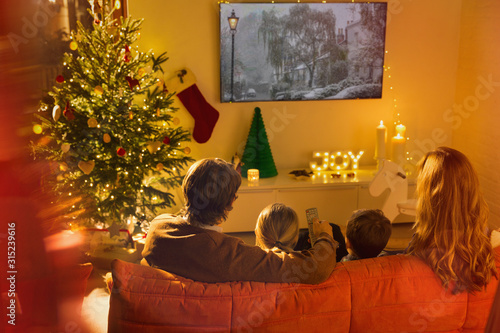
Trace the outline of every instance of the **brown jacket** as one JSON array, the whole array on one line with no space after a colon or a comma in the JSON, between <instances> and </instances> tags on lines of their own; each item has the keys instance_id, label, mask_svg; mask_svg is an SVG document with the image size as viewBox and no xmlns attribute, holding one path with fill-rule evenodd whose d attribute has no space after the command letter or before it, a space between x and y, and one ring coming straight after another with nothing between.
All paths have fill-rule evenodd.
<instances>
[{"instance_id":1,"label":"brown jacket","mask_svg":"<svg viewBox=\"0 0 500 333\"><path fill-rule=\"evenodd\" d=\"M302 252L280 253L268 252L256 246L247 245L240 239L215 231L193 226L180 217L164 214L155 218L151 224L146 240L145 248L142 254L144 258L141 263L173 273L189 279L206 282L251 281L264 282L317 284L326 280L334 269L336 262L335 252L338 244L329 234L322 233L315 244L311 249Z\"/></svg>"}]
</instances>

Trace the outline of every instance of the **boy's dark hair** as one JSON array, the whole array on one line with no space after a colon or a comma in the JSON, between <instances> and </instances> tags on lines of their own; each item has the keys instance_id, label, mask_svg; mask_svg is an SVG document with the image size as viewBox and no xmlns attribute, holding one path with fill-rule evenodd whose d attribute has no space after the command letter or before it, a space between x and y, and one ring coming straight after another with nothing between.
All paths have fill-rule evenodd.
<instances>
[{"instance_id":1,"label":"boy's dark hair","mask_svg":"<svg viewBox=\"0 0 500 333\"><path fill-rule=\"evenodd\" d=\"M392 232L392 226L388 218L384 215L382 211L378 209L361 209L354 212L348 221L346 229L346 237L349 241L354 252L360 259L367 258L377 257L387 244Z\"/></svg>"},{"instance_id":2,"label":"boy's dark hair","mask_svg":"<svg viewBox=\"0 0 500 333\"><path fill-rule=\"evenodd\" d=\"M189 169L183 181L182 186L185 202L184 208L180 212L187 217L188 221L209 225L214 225L226 219L227 217L227 212L231 210L233 201L236 197L236 193L241 184L241 175L235 170L231 164L221 159L205 159L195 162Z\"/></svg>"}]
</instances>

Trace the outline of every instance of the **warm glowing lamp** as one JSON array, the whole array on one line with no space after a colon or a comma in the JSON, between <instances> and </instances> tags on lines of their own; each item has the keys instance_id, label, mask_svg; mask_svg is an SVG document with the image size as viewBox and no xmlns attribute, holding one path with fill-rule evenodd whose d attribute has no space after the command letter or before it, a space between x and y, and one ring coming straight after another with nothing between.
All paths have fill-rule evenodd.
<instances>
[{"instance_id":1,"label":"warm glowing lamp","mask_svg":"<svg viewBox=\"0 0 500 333\"><path fill-rule=\"evenodd\" d=\"M258 183L259 179L259 170L257 169L249 169L247 172L247 179L249 183L250 184L254 184Z\"/></svg>"},{"instance_id":2,"label":"warm glowing lamp","mask_svg":"<svg viewBox=\"0 0 500 333\"><path fill-rule=\"evenodd\" d=\"M239 17L236 17L234 10L234 8L231 13L231 16L229 17L228 18L229 25L231 30L231 33L235 33L239 19Z\"/></svg>"}]
</instances>

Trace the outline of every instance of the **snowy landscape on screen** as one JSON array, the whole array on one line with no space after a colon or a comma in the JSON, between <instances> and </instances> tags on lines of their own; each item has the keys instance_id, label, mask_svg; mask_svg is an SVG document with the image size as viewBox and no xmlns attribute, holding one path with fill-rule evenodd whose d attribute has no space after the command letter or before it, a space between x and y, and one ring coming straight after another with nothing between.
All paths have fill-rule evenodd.
<instances>
[{"instance_id":1,"label":"snowy landscape on screen","mask_svg":"<svg viewBox=\"0 0 500 333\"><path fill-rule=\"evenodd\" d=\"M220 7L220 68L221 102L231 102L286 100L311 100L381 98L385 47L386 3L274 3L222 3ZM228 19L233 12L239 18L235 32L230 30Z\"/></svg>"}]
</instances>

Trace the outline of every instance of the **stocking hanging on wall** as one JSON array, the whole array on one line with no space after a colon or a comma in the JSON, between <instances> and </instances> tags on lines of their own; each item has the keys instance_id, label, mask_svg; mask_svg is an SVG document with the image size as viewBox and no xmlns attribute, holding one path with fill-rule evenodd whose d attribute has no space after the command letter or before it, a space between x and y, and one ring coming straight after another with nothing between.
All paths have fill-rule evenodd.
<instances>
[{"instance_id":1,"label":"stocking hanging on wall","mask_svg":"<svg viewBox=\"0 0 500 333\"><path fill-rule=\"evenodd\" d=\"M196 142L201 143L207 142L211 136L219 117L219 112L209 104L201 93L196 84L196 80L192 72L186 69L185 69L178 72L176 77L175 77L168 82L167 87L170 91L175 91L177 96L188 111L193 117L195 121L195 125L193 131L193 137Z\"/></svg>"},{"instance_id":2,"label":"stocking hanging on wall","mask_svg":"<svg viewBox=\"0 0 500 333\"><path fill-rule=\"evenodd\" d=\"M275 177L278 173L273 158L269 143L260 108L256 107L254 113L254 115L249 133L242 159L241 173L242 177L247 177L247 171L250 169L258 169L261 178Z\"/></svg>"}]
</instances>

